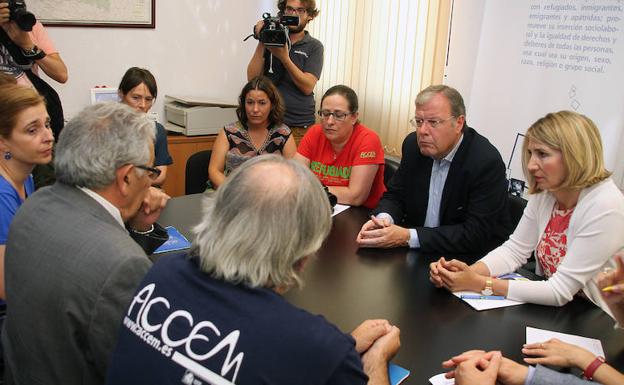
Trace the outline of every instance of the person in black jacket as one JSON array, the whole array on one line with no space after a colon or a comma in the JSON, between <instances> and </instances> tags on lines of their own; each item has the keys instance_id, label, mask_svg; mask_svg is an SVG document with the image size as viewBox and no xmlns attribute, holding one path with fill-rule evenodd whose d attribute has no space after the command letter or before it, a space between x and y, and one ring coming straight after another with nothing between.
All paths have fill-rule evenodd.
<instances>
[{"instance_id":1,"label":"person in black jacket","mask_svg":"<svg viewBox=\"0 0 624 385\"><path fill-rule=\"evenodd\" d=\"M505 167L499 152L488 140L466 124L464 101L458 91L445 85L433 85L421 91L416 98L416 116L411 122L416 131L409 134L404 141L400 166L388 185L388 189L368 222L364 224L357 238L359 246L385 248L408 246L432 254L458 254L477 255L482 254L503 243L513 229L508 211L507 182L505 175Z\"/></svg>"}]
</instances>

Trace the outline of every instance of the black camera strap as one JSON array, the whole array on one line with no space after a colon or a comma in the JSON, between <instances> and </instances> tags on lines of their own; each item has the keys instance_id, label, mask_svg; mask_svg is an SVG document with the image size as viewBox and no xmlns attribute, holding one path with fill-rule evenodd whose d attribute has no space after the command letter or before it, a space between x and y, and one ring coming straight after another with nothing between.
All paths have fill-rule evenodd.
<instances>
[{"instance_id":1,"label":"black camera strap","mask_svg":"<svg viewBox=\"0 0 624 385\"><path fill-rule=\"evenodd\" d=\"M56 140L60 132L64 126L64 116L61 101L56 91L45 81L35 74L32 70L33 61L26 57L23 53L20 47L15 44L10 38L4 29L0 27L0 42L7 50L14 60L24 72L39 94L45 98L47 111L50 118L50 123Z\"/></svg>"},{"instance_id":2,"label":"black camera strap","mask_svg":"<svg viewBox=\"0 0 624 385\"><path fill-rule=\"evenodd\" d=\"M4 29L0 27L0 42L7 50L13 58L17 64L21 66L24 71L32 66L32 61L25 57L20 47L15 44L10 38Z\"/></svg>"}]
</instances>

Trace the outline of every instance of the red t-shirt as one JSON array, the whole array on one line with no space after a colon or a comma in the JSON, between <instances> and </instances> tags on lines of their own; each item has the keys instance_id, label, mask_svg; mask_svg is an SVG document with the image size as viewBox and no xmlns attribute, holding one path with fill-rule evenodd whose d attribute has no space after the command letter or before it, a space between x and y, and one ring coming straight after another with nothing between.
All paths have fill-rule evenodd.
<instances>
[{"instance_id":1,"label":"red t-shirt","mask_svg":"<svg viewBox=\"0 0 624 385\"><path fill-rule=\"evenodd\" d=\"M384 178L384 154L380 139L374 131L358 123L354 128L351 136L340 153L335 154L331 145L324 134L320 124L315 124L309 128L298 147L298 153L310 160L310 169L325 186L348 186L352 166L377 164L379 167L376 174L368 197L363 205L368 208L374 208L385 191Z\"/></svg>"}]
</instances>

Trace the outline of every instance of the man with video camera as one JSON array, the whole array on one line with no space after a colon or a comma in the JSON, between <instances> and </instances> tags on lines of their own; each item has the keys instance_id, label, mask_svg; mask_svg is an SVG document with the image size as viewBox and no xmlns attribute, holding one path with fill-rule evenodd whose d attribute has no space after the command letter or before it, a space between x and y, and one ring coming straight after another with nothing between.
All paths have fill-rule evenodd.
<instances>
[{"instance_id":1,"label":"man with video camera","mask_svg":"<svg viewBox=\"0 0 624 385\"><path fill-rule=\"evenodd\" d=\"M315 122L315 104L313 90L321 74L323 63L323 46L320 41L310 36L305 29L306 25L317 16L318 11L315 0L279 0L277 5L279 10L278 16L299 16L299 21L298 25L287 26L290 43L280 47L268 46L264 44L260 38L261 32L268 20L262 20L257 23L254 29L254 36L259 38L259 43L248 65L247 72L248 79L263 74L271 79L277 87L285 101L286 109L284 120L296 137L302 137L306 128Z\"/></svg>"},{"instance_id":2,"label":"man with video camera","mask_svg":"<svg viewBox=\"0 0 624 385\"><path fill-rule=\"evenodd\" d=\"M67 68L42 24L38 22L33 14L27 11L24 0L0 0L0 71L8 74L16 78L17 83L35 88L46 100L46 104L51 120L51 125L56 138L64 124L62 108L57 94L43 79L39 78L38 73L39 68L51 78L60 83L65 83L68 78Z\"/></svg>"}]
</instances>

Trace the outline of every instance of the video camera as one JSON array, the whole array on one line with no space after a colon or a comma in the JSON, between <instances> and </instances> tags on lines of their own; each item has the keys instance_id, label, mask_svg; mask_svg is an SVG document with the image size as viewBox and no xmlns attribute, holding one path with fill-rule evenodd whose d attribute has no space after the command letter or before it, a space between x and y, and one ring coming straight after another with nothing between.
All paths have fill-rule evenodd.
<instances>
[{"instance_id":1,"label":"video camera","mask_svg":"<svg viewBox=\"0 0 624 385\"><path fill-rule=\"evenodd\" d=\"M288 39L289 30L287 26L295 26L299 25L299 16L294 16L282 15L278 17L272 17L270 13L264 13L263 15L264 24L257 37L265 46L280 47L284 46Z\"/></svg>"},{"instance_id":2,"label":"video camera","mask_svg":"<svg viewBox=\"0 0 624 385\"><path fill-rule=\"evenodd\" d=\"M27 11L26 5L24 0L8 0L8 6L10 13L9 20L15 21L18 27L22 30L28 32L32 31L33 27L36 22L36 18L33 13Z\"/></svg>"}]
</instances>

